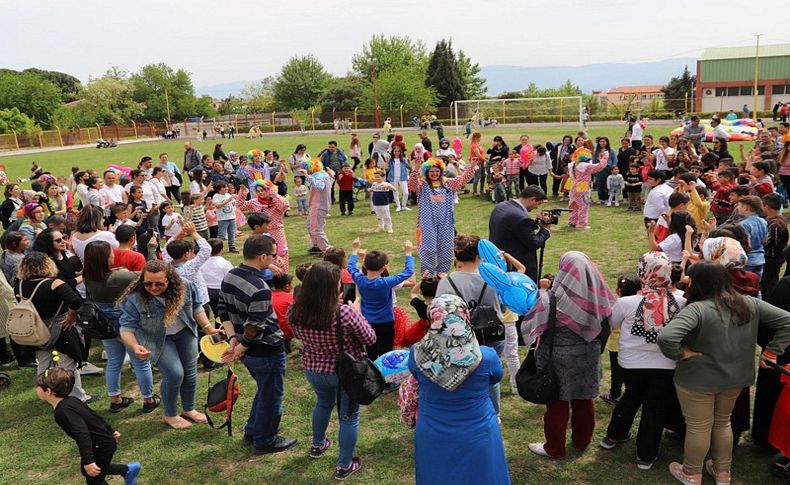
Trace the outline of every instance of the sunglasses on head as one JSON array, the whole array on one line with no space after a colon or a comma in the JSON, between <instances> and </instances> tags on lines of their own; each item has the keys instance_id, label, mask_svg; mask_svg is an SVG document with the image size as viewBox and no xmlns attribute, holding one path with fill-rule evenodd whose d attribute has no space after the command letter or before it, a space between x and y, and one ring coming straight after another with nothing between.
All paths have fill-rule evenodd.
<instances>
[{"instance_id":1,"label":"sunglasses on head","mask_svg":"<svg viewBox=\"0 0 790 485\"><path fill-rule=\"evenodd\" d=\"M162 288L168 285L164 282L150 281L144 281L143 283L144 287L149 288Z\"/></svg>"}]
</instances>

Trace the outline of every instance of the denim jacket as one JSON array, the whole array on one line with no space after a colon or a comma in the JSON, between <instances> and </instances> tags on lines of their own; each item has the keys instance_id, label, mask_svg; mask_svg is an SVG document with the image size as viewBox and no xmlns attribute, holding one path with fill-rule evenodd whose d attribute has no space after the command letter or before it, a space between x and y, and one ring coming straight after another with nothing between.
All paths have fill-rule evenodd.
<instances>
[{"instance_id":1,"label":"denim jacket","mask_svg":"<svg viewBox=\"0 0 790 485\"><path fill-rule=\"evenodd\" d=\"M400 162L401 162L400 179L397 181L394 180L395 175L394 170L394 165L393 160L389 161L386 173L386 177L385 181L392 184L396 184L398 182L404 182L408 181L408 177L411 171L411 167L407 159L401 157Z\"/></svg>"},{"instance_id":2,"label":"denim jacket","mask_svg":"<svg viewBox=\"0 0 790 485\"><path fill-rule=\"evenodd\" d=\"M121 332L133 332L139 344L151 352L149 359L152 364L156 364L162 353L166 337L166 328L163 323L164 307L155 297L148 298L148 309L143 308L143 302L138 293L132 293L121 305L120 328ZM195 287L192 283L184 281L186 293L183 305L178 316L193 335L197 338L198 328L195 315L204 312L199 296Z\"/></svg>"}]
</instances>

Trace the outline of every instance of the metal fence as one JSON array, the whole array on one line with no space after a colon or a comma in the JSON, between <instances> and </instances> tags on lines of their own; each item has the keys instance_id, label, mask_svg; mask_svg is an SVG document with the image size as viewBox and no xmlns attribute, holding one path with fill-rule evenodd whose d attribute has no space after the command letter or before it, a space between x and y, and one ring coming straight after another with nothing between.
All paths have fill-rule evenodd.
<instances>
[{"instance_id":1,"label":"metal fence","mask_svg":"<svg viewBox=\"0 0 790 485\"><path fill-rule=\"evenodd\" d=\"M132 122L127 125L116 124L112 125L97 125L92 127L48 130L40 130L28 133L16 132L9 134L0 134L0 151L40 148L61 147L94 143L97 139L102 138L108 140L119 140L161 136L167 128L167 124L163 122L159 123L147 122Z\"/></svg>"}]
</instances>

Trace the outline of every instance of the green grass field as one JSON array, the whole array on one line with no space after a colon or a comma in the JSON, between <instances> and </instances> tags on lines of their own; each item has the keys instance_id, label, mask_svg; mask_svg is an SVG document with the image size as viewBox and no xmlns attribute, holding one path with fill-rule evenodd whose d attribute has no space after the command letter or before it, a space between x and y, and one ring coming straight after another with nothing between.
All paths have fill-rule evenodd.
<instances>
[{"instance_id":1,"label":"green grass field","mask_svg":"<svg viewBox=\"0 0 790 485\"><path fill-rule=\"evenodd\" d=\"M228 483L303 484L332 482L336 447L323 459L311 460L307 457L311 433L310 417L315 398L302 374L298 355L289 354L282 431L299 438L300 443L290 452L254 459L240 444L241 428L249 411L255 384L245 371L240 372L242 391L235 413L234 437L200 426L182 432L172 431L159 421L161 413L139 414L140 398L130 369L123 372L124 393L138 399L130 408L118 414L109 414L107 396L94 405L122 434L115 462L139 460L144 464L140 483ZM611 452L598 448L613 407L597 401L597 424L592 446L582 454L570 448L568 459L559 462L540 458L527 451L528 442L543 441L542 424L543 406L532 405L509 393L506 375L502 403L502 430L513 483L578 484L674 483L667 471L669 461L682 459L682 444L665 438L658 461L651 471L641 472L635 468L635 445L632 441ZM78 471L79 459L75 445L54 423L49 406L37 399L33 386L34 370L9 370L14 380L11 388L0 392L0 484L84 483ZM611 283L622 273L633 273L639 255L647 249L640 215L624 208L592 207L589 232L560 227L553 231L545 256L545 272L554 272L559 256L570 249L587 253ZM400 425L394 395L390 393L362 411L357 452L363 459L363 469L349 480L359 484L414 483L412 432ZM102 169L111 163L135 166L141 156L169 152L171 159L181 164L183 140L126 145L111 150L84 149L0 157L11 179L27 175L32 159L54 174L66 174L72 165ZM403 265L401 241L414 238L417 211L393 213L394 234L374 233L375 219L363 204L353 217L340 217L336 207L326 227L331 243L348 248L354 237L361 236L365 248L389 251L394 269ZM307 144L309 152L316 155L329 139L337 139L343 149L348 145L348 135L273 136L256 139L225 140L224 150L245 152L252 148L275 149L286 159L298 142ZM779 483L769 474L770 457L743 443L734 454L735 483ZM493 205L464 195L456 209L457 231L487 236L488 215ZM309 244L302 216L285 219L292 266L313 259L306 254ZM559 140L564 133L574 134L575 128L528 129L532 144ZM512 147L523 131L505 128L484 133L485 141L500 133ZM591 136L609 136L616 146L623 127L590 128ZM104 392L103 376L84 377L83 384L90 393ZM200 371L198 403L204 402L208 376ZM203 153L212 153L215 140L195 143ZM664 126L651 130L654 135L663 135L671 128ZM406 133L407 145L417 142L415 132ZM92 361L99 363L100 346L94 346ZM400 303L407 304L407 291L399 294ZM328 432L336 438L337 427L333 422ZM554 200L545 207L565 207ZM609 380L607 371L601 390L605 390ZM366 146L370 136L362 135Z\"/></svg>"}]
</instances>

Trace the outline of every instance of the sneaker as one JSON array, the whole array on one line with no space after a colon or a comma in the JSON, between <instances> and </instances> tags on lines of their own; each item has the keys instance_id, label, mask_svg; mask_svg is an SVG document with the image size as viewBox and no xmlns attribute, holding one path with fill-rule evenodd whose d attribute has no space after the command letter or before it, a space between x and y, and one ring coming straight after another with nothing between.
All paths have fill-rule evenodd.
<instances>
[{"instance_id":1,"label":"sneaker","mask_svg":"<svg viewBox=\"0 0 790 485\"><path fill-rule=\"evenodd\" d=\"M607 436L604 437L599 444L601 448L609 450L613 449L616 445L620 443L625 442L631 439L630 433L625 439L617 439L611 438Z\"/></svg>"},{"instance_id":2,"label":"sneaker","mask_svg":"<svg viewBox=\"0 0 790 485\"><path fill-rule=\"evenodd\" d=\"M255 447L253 451L254 455L261 455L275 453L285 451L297 444L298 440L295 438L286 437L282 436L277 436L272 444L263 448L259 448Z\"/></svg>"},{"instance_id":3,"label":"sneaker","mask_svg":"<svg viewBox=\"0 0 790 485\"><path fill-rule=\"evenodd\" d=\"M0 365L6 365L11 363L15 361L16 360L13 354L8 353L1 356L0 357Z\"/></svg>"},{"instance_id":4,"label":"sneaker","mask_svg":"<svg viewBox=\"0 0 790 485\"><path fill-rule=\"evenodd\" d=\"M619 202L615 202L615 206L618 207L620 206L620 203Z\"/></svg>"},{"instance_id":5,"label":"sneaker","mask_svg":"<svg viewBox=\"0 0 790 485\"><path fill-rule=\"evenodd\" d=\"M545 443L529 443L528 447L530 451L540 456L551 458L554 458L546 452L544 447Z\"/></svg>"},{"instance_id":6,"label":"sneaker","mask_svg":"<svg viewBox=\"0 0 790 485\"><path fill-rule=\"evenodd\" d=\"M611 393L607 392L603 393L599 396L601 400L602 400L607 403L612 405L616 405L619 401L619 398L615 398L611 396Z\"/></svg>"},{"instance_id":7,"label":"sneaker","mask_svg":"<svg viewBox=\"0 0 790 485\"><path fill-rule=\"evenodd\" d=\"M611 202L607 202L606 205L607 207L611 207L612 205L612 203Z\"/></svg>"},{"instance_id":8,"label":"sneaker","mask_svg":"<svg viewBox=\"0 0 790 485\"><path fill-rule=\"evenodd\" d=\"M407 206L403 206L402 209L403 210L407 211L411 211L412 209ZM458 200L456 200L456 203L458 203Z\"/></svg>"},{"instance_id":9,"label":"sneaker","mask_svg":"<svg viewBox=\"0 0 790 485\"><path fill-rule=\"evenodd\" d=\"M388 228L386 232L388 233L392 233L394 232L392 228Z\"/></svg>"},{"instance_id":10,"label":"sneaker","mask_svg":"<svg viewBox=\"0 0 790 485\"><path fill-rule=\"evenodd\" d=\"M712 459L710 459L705 462L705 469L710 476L714 478L716 485L730 485L731 481L731 472L715 472Z\"/></svg>"},{"instance_id":11,"label":"sneaker","mask_svg":"<svg viewBox=\"0 0 790 485\"><path fill-rule=\"evenodd\" d=\"M330 438L326 437L323 446L311 446L309 453L309 457L313 459L319 458L331 447L332 443Z\"/></svg>"},{"instance_id":12,"label":"sneaker","mask_svg":"<svg viewBox=\"0 0 790 485\"><path fill-rule=\"evenodd\" d=\"M127 464L127 473L123 476L125 485L136 485L138 476L140 472L141 468L140 462L135 461Z\"/></svg>"},{"instance_id":13,"label":"sneaker","mask_svg":"<svg viewBox=\"0 0 790 485\"><path fill-rule=\"evenodd\" d=\"M98 367L94 365L89 362L84 362L82 366L79 369L79 373L81 376L88 375L94 375L103 373L103 369Z\"/></svg>"},{"instance_id":14,"label":"sneaker","mask_svg":"<svg viewBox=\"0 0 790 485\"><path fill-rule=\"evenodd\" d=\"M650 470L655 462L656 461L655 459L650 461L642 460L638 458L637 457L636 465L639 470Z\"/></svg>"},{"instance_id":15,"label":"sneaker","mask_svg":"<svg viewBox=\"0 0 790 485\"><path fill-rule=\"evenodd\" d=\"M400 208L399 206L397 209L396 207L396 212L401 212L402 210L401 206Z\"/></svg>"},{"instance_id":16,"label":"sneaker","mask_svg":"<svg viewBox=\"0 0 790 485\"><path fill-rule=\"evenodd\" d=\"M346 468L336 467L334 478L341 481L346 479L361 468L362 465L360 457L353 457L350 466Z\"/></svg>"},{"instance_id":17,"label":"sneaker","mask_svg":"<svg viewBox=\"0 0 790 485\"><path fill-rule=\"evenodd\" d=\"M88 395L86 400L84 401L83 402L86 406L101 399L101 395L96 394L98 395Z\"/></svg>"},{"instance_id":18,"label":"sneaker","mask_svg":"<svg viewBox=\"0 0 790 485\"><path fill-rule=\"evenodd\" d=\"M688 475L684 473L682 464L675 462L671 462L669 465L669 470L672 476L685 485L701 485L702 481L702 474L694 475Z\"/></svg>"},{"instance_id":19,"label":"sneaker","mask_svg":"<svg viewBox=\"0 0 790 485\"><path fill-rule=\"evenodd\" d=\"M21 362L18 363L18 367L21 368L33 368L33 369L37 368L37 363L34 359L33 361Z\"/></svg>"}]
</instances>

